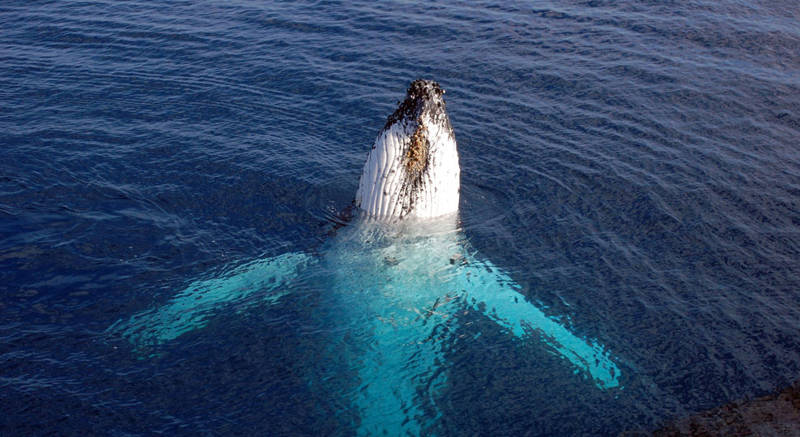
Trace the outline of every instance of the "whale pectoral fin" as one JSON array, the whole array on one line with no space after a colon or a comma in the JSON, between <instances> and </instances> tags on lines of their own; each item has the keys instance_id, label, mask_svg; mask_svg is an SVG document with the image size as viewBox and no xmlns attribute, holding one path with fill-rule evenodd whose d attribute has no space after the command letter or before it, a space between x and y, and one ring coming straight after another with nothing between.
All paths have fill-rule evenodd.
<instances>
[{"instance_id":1,"label":"whale pectoral fin","mask_svg":"<svg viewBox=\"0 0 800 437\"><path fill-rule=\"evenodd\" d=\"M146 310L136 314L125 320L119 320L108 328L107 332L124 337L137 347L157 345L174 339L185 333L205 326L208 319L219 306L226 303L239 302L256 292L264 293L260 302L274 303L289 292L283 287L297 276L299 271L313 261L312 256L302 253L288 253L274 257L253 261L240 266L220 277L196 281L192 283L163 306Z\"/></svg>"},{"instance_id":2,"label":"whale pectoral fin","mask_svg":"<svg viewBox=\"0 0 800 437\"><path fill-rule=\"evenodd\" d=\"M619 386L620 370L610 358L604 347L595 341L578 337L557 321L547 316L538 308L527 300L519 291L519 285L490 262L471 259L468 263L464 263L459 269L460 286L464 290L466 303L474 309L481 311L497 323L507 329L517 337L521 337L528 333L537 333L543 341L558 353L579 368L589 373L597 386L604 389Z\"/></svg>"}]
</instances>

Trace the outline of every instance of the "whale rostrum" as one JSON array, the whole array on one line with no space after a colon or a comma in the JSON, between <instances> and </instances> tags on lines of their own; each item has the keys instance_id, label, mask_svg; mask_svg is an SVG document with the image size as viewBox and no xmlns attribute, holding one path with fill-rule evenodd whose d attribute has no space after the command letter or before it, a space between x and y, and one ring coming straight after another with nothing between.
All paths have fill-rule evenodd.
<instances>
[{"instance_id":1,"label":"whale rostrum","mask_svg":"<svg viewBox=\"0 0 800 437\"><path fill-rule=\"evenodd\" d=\"M458 209L460 184L460 169L456 142L443 97L444 91L435 81L415 80L409 87L405 98L380 131L369 153L361 175L355 203L367 215L373 218L388 219L409 217L430 218L456 213Z\"/></svg>"},{"instance_id":2,"label":"whale rostrum","mask_svg":"<svg viewBox=\"0 0 800 437\"><path fill-rule=\"evenodd\" d=\"M621 387L622 372L605 346L596 339L572 333L565 318L547 314L522 293L522 288L504 269L477 253L457 223L460 172L455 138L442 97L445 91L434 81L415 80L408 89L406 97L380 131L364 165L355 202L362 212L316 250L284 253L229 266L222 273L187 281L185 288L160 305L119 320L108 329L110 336L126 338L142 356L169 352L169 342L180 341L182 334L203 328L218 312L280 306L288 294L305 290L311 283L316 284L319 319L332 326L320 341L327 345L327 354L319 359L345 367L332 374L306 374L309 387L321 387L339 375L356 375L350 390L332 389L330 396L345 398L331 403L345 406L356 419L348 425L357 436L435 434L442 413L438 405L439 394L448 382L447 345L467 341L460 333L471 316L493 320L511 338L535 343L572 369L571 382L610 391Z\"/></svg>"}]
</instances>

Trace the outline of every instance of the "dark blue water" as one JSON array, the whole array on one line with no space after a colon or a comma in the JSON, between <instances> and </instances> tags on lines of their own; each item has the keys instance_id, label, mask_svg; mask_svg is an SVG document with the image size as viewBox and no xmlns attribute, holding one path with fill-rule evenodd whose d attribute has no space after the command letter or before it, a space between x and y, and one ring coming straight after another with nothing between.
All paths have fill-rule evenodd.
<instances>
[{"instance_id":1,"label":"dark blue water","mask_svg":"<svg viewBox=\"0 0 800 437\"><path fill-rule=\"evenodd\" d=\"M287 3L200 1L2 2L0 14L0 435L198 435L350 435L358 418L340 399L349 378L336 379L335 363L321 362L325 324L312 316L324 290L301 282L280 303L222 310L205 327L178 337L148 359L105 331L116 321L165 302L190 282L260 257L318 249L353 197L368 148L411 80L421 76L439 81L444 88L462 162L461 223L470 244L520 282L527 297L579 335L597 339L609 349L623 370L620 389L599 390L537 341L512 341L490 320L477 316L460 324L467 342L455 342L447 349L447 386L434 401L443 415L431 432L441 435L612 435L625 430L650 430L671 419L737 399L762 395L800 379L800 9L794 1L447 3ZM327 384L313 384L307 375L329 375Z\"/></svg>"}]
</instances>

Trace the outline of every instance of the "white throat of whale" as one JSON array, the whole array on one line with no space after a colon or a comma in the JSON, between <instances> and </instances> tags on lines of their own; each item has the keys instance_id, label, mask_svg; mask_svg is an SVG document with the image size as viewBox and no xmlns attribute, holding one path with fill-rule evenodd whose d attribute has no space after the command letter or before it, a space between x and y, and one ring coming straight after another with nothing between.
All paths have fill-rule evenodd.
<instances>
[{"instance_id":1,"label":"white throat of whale","mask_svg":"<svg viewBox=\"0 0 800 437\"><path fill-rule=\"evenodd\" d=\"M404 100L390 117L378 135L370 151L362 173L355 201L356 205L370 217L380 219L413 218L433 218L455 213L458 209L460 185L460 170L455 137L447 114L443 97L444 91L436 82L418 79L411 83Z\"/></svg>"}]
</instances>

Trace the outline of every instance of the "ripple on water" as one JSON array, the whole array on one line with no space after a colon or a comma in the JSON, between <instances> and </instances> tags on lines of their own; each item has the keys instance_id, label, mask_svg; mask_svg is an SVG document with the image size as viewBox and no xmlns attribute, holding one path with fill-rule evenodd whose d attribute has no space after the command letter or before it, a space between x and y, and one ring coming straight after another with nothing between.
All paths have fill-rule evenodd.
<instances>
[{"instance_id":1,"label":"ripple on water","mask_svg":"<svg viewBox=\"0 0 800 437\"><path fill-rule=\"evenodd\" d=\"M268 428L278 435L341 433L359 419L336 402L357 384L341 365L318 360L325 350L314 310L325 303L324 288L307 277L279 306L252 306L216 315L205 330L188 334L145 361L100 334L113 322L166 301L192 281L261 257L319 248L350 203L368 147L410 80L424 76L442 82L462 158L461 222L469 242L519 282L526 296L577 334L602 341L621 364L625 388L611 396L595 390L537 342L514 342L478 315L461 315L465 340L446 345L448 385L434 401L443 413L438 431L441 435L538 433L542 435L615 434L626 429L651 429L668 419L780 388L800 375L798 285L800 166L795 144L800 125L800 35L796 3L781 1L663 3L611 2L523 4L287 3L100 2L11 2L1 7L0 140L4 150L0 176L0 390L11 406L0 426L23 434L76 433L206 432L228 434ZM307 381L308 374L327 375L324 388Z\"/></svg>"}]
</instances>

